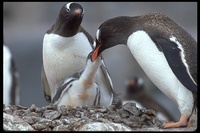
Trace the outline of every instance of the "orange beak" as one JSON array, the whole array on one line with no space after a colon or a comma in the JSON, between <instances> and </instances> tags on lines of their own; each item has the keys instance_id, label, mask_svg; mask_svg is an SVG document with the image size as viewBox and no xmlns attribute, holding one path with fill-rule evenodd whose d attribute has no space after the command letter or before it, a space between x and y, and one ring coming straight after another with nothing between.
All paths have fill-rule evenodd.
<instances>
[{"instance_id":1,"label":"orange beak","mask_svg":"<svg viewBox=\"0 0 200 133\"><path fill-rule=\"evenodd\" d=\"M73 12L76 14L81 14L81 10L79 9L77 9Z\"/></svg>"},{"instance_id":2,"label":"orange beak","mask_svg":"<svg viewBox=\"0 0 200 133\"><path fill-rule=\"evenodd\" d=\"M101 45L100 45L96 47L92 54L92 61L94 61L98 56L99 49Z\"/></svg>"}]
</instances>

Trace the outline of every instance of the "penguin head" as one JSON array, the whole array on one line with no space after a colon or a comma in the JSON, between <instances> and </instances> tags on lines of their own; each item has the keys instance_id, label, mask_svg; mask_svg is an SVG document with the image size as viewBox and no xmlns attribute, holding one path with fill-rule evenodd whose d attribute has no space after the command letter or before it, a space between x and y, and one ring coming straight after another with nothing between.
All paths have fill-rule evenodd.
<instances>
[{"instance_id":1,"label":"penguin head","mask_svg":"<svg viewBox=\"0 0 200 133\"><path fill-rule=\"evenodd\" d=\"M92 56L94 51L93 51L88 54L86 62L90 61L88 62L94 62L94 61L93 59L92 61ZM101 56L99 56L95 61L96 62L100 61L101 59L103 62L103 57ZM98 61L96 61L96 60L97 60Z\"/></svg>"},{"instance_id":2,"label":"penguin head","mask_svg":"<svg viewBox=\"0 0 200 133\"><path fill-rule=\"evenodd\" d=\"M139 77L130 77L132 78L128 78L125 80L125 84L124 99L127 100L134 100L132 99L137 100L143 98L145 93L146 93L146 89L145 88L143 79Z\"/></svg>"},{"instance_id":3,"label":"penguin head","mask_svg":"<svg viewBox=\"0 0 200 133\"><path fill-rule=\"evenodd\" d=\"M64 7L67 13L73 13L71 14L81 15L81 17L84 13L83 7L79 4L78 3L70 2L71 3L67 3Z\"/></svg>"},{"instance_id":4,"label":"penguin head","mask_svg":"<svg viewBox=\"0 0 200 133\"><path fill-rule=\"evenodd\" d=\"M128 94L137 94L144 91L144 83L143 79L139 77L134 77L136 78L130 78L125 80L125 85L127 90L126 90Z\"/></svg>"},{"instance_id":5,"label":"penguin head","mask_svg":"<svg viewBox=\"0 0 200 133\"><path fill-rule=\"evenodd\" d=\"M99 27L96 32L95 40L96 42L96 46L94 50L94 52L92 56L92 60L94 60L105 50L114 46L115 46L119 44L126 44L127 40L129 34L132 34L129 32L131 32L130 28L132 23L130 23L130 18L125 16L123 17L118 17L110 19L102 23ZM125 26L120 26L120 25L124 25Z\"/></svg>"},{"instance_id":6,"label":"penguin head","mask_svg":"<svg viewBox=\"0 0 200 133\"><path fill-rule=\"evenodd\" d=\"M82 21L84 15L84 11L82 6L80 4L72 2L68 3L64 5L63 6L60 11L59 15L59 19L61 19L66 22L70 23L70 25L80 25Z\"/></svg>"}]
</instances>

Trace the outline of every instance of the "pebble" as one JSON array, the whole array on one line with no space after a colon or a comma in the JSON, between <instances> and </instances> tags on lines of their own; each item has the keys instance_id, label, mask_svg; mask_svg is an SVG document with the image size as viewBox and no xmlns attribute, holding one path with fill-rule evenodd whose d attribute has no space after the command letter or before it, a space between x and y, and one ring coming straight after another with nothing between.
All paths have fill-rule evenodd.
<instances>
[{"instance_id":1,"label":"pebble","mask_svg":"<svg viewBox=\"0 0 200 133\"><path fill-rule=\"evenodd\" d=\"M27 123L31 125L35 123L34 122L33 119L29 116L23 116L22 119L27 122Z\"/></svg>"},{"instance_id":2,"label":"pebble","mask_svg":"<svg viewBox=\"0 0 200 133\"><path fill-rule=\"evenodd\" d=\"M9 108L11 107L9 107L8 106L4 108L3 111L4 112L8 114L12 114L13 111Z\"/></svg>"},{"instance_id":3,"label":"pebble","mask_svg":"<svg viewBox=\"0 0 200 133\"><path fill-rule=\"evenodd\" d=\"M63 119L61 120L62 124L66 125L70 124L70 121L67 119Z\"/></svg>"},{"instance_id":4,"label":"pebble","mask_svg":"<svg viewBox=\"0 0 200 133\"><path fill-rule=\"evenodd\" d=\"M138 117L141 113L140 109L137 108L135 103L127 103L123 105L123 109L128 112L134 115L138 115Z\"/></svg>"},{"instance_id":5,"label":"pebble","mask_svg":"<svg viewBox=\"0 0 200 133\"><path fill-rule=\"evenodd\" d=\"M54 131L70 131L68 125L60 125L55 127L51 130Z\"/></svg>"},{"instance_id":6,"label":"pebble","mask_svg":"<svg viewBox=\"0 0 200 133\"><path fill-rule=\"evenodd\" d=\"M58 119L59 119L60 115L61 117L61 112L57 111L48 110L44 111L43 116L43 117L51 120Z\"/></svg>"},{"instance_id":7,"label":"pebble","mask_svg":"<svg viewBox=\"0 0 200 133\"><path fill-rule=\"evenodd\" d=\"M152 110L148 109L138 109L135 104L131 103L127 103L118 109L113 105L109 106L108 108L102 107L103 108L97 107L79 106L75 107L67 106L57 106L53 105L45 106L40 108L33 104L28 108L20 106L11 106L5 107L3 108L3 112L21 117L24 121L31 125L36 131L74 131L80 127L82 125L86 123L93 122L108 122L123 123L123 124L132 128L150 127L154 127L163 124L160 120L156 118L156 112Z\"/></svg>"},{"instance_id":8,"label":"pebble","mask_svg":"<svg viewBox=\"0 0 200 133\"><path fill-rule=\"evenodd\" d=\"M35 130L40 131L46 128L48 128L48 126L44 124L38 123L35 124L31 126L35 129Z\"/></svg>"}]
</instances>

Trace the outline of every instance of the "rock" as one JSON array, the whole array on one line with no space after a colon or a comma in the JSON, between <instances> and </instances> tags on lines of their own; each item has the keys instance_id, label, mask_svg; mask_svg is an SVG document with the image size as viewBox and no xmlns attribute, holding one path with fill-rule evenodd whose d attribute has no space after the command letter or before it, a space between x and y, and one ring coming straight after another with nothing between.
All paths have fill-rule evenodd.
<instances>
[{"instance_id":1,"label":"rock","mask_svg":"<svg viewBox=\"0 0 200 133\"><path fill-rule=\"evenodd\" d=\"M71 131L68 129L68 125L61 125L54 127L52 131Z\"/></svg>"},{"instance_id":2,"label":"rock","mask_svg":"<svg viewBox=\"0 0 200 133\"><path fill-rule=\"evenodd\" d=\"M36 107L33 103L30 108L29 108L31 112L35 112L36 108Z\"/></svg>"},{"instance_id":3,"label":"rock","mask_svg":"<svg viewBox=\"0 0 200 133\"><path fill-rule=\"evenodd\" d=\"M124 110L134 115L140 115L141 113L140 109L137 108L135 103L127 102L129 103L124 104L122 107Z\"/></svg>"},{"instance_id":4,"label":"rock","mask_svg":"<svg viewBox=\"0 0 200 133\"><path fill-rule=\"evenodd\" d=\"M62 124L66 125L70 124L70 121L67 119L63 119L61 120Z\"/></svg>"},{"instance_id":5,"label":"rock","mask_svg":"<svg viewBox=\"0 0 200 133\"><path fill-rule=\"evenodd\" d=\"M152 116L156 116L156 112L154 110L150 109L141 109L142 112L148 115Z\"/></svg>"},{"instance_id":6,"label":"rock","mask_svg":"<svg viewBox=\"0 0 200 133\"><path fill-rule=\"evenodd\" d=\"M33 119L29 116L23 116L22 119L26 122L31 125L35 123L34 122Z\"/></svg>"},{"instance_id":7,"label":"rock","mask_svg":"<svg viewBox=\"0 0 200 133\"><path fill-rule=\"evenodd\" d=\"M191 131L189 132L197 130L196 129L196 127L188 127L176 128L162 129L161 129L157 127L150 127L152 128L149 127L147 128L135 129L138 131L162 131L167 132L165 131L169 132L167 131L173 132L171 131L175 132L173 131L180 131L178 132L183 131L181 132L185 131L184 132L188 131L186 132Z\"/></svg>"},{"instance_id":8,"label":"rock","mask_svg":"<svg viewBox=\"0 0 200 133\"><path fill-rule=\"evenodd\" d=\"M13 116L9 114L3 113L3 128L4 130L17 131L34 131L34 129L26 122L17 116Z\"/></svg>"},{"instance_id":9,"label":"rock","mask_svg":"<svg viewBox=\"0 0 200 133\"><path fill-rule=\"evenodd\" d=\"M44 124L49 127L53 128L55 125L54 123L53 125L53 121L49 119L47 119L43 118L45 119L41 119L36 123L40 124Z\"/></svg>"},{"instance_id":10,"label":"rock","mask_svg":"<svg viewBox=\"0 0 200 133\"><path fill-rule=\"evenodd\" d=\"M37 131L41 131L48 128L48 126L46 124L42 123L37 123L31 126Z\"/></svg>"},{"instance_id":11,"label":"rock","mask_svg":"<svg viewBox=\"0 0 200 133\"><path fill-rule=\"evenodd\" d=\"M13 111L9 108L11 107L9 107L8 106L4 108L3 111L4 112L8 114L12 114Z\"/></svg>"},{"instance_id":12,"label":"rock","mask_svg":"<svg viewBox=\"0 0 200 133\"><path fill-rule=\"evenodd\" d=\"M53 120L60 118L61 114L61 112L60 111L46 110L45 112L44 110L43 117L48 119Z\"/></svg>"},{"instance_id":13,"label":"rock","mask_svg":"<svg viewBox=\"0 0 200 133\"><path fill-rule=\"evenodd\" d=\"M154 110L146 109L138 109L135 104L129 103L122 107L118 108L112 105L107 108L103 107L102 108L98 107L79 106L75 107L67 106L55 106L51 105L39 108L33 104L30 108L19 106L13 105L3 108L3 126L4 130L21 131L27 130L28 131L88 131L192 131L196 130L197 124L197 114L193 116L192 121L194 121L194 125L190 128L189 127L181 128L163 129L157 128L164 123L156 117L156 113Z\"/></svg>"},{"instance_id":14,"label":"rock","mask_svg":"<svg viewBox=\"0 0 200 133\"><path fill-rule=\"evenodd\" d=\"M73 127L69 129L72 129L74 131L75 131L80 127L83 125L87 124L87 121L85 120L81 120L77 121L73 123L69 126Z\"/></svg>"},{"instance_id":15,"label":"rock","mask_svg":"<svg viewBox=\"0 0 200 133\"><path fill-rule=\"evenodd\" d=\"M10 106L9 104L8 108L9 107L13 110L17 110L28 109L28 107L26 107L19 105L12 105Z\"/></svg>"},{"instance_id":16,"label":"rock","mask_svg":"<svg viewBox=\"0 0 200 133\"><path fill-rule=\"evenodd\" d=\"M83 126L76 130L79 131L132 131L132 129L126 126L121 124L111 123L95 122L93 123L91 123L83 125Z\"/></svg>"},{"instance_id":17,"label":"rock","mask_svg":"<svg viewBox=\"0 0 200 133\"><path fill-rule=\"evenodd\" d=\"M62 124L61 120L53 120L52 123L52 128Z\"/></svg>"}]
</instances>

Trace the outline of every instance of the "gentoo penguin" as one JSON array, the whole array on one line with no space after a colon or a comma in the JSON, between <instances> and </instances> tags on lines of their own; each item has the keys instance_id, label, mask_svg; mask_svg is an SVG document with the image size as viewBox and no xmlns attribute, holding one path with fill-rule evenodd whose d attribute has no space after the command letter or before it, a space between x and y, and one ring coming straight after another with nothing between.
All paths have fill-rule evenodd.
<instances>
[{"instance_id":1,"label":"gentoo penguin","mask_svg":"<svg viewBox=\"0 0 200 133\"><path fill-rule=\"evenodd\" d=\"M102 63L102 61L101 57L99 57L93 62L91 61L91 57L92 53L90 53L87 58L85 68L81 71L76 73L71 76L67 77L62 81L58 84L57 91L56 95L53 98L52 103L56 105L63 105L78 106L82 106L87 105L88 107L97 106L101 106L100 102L101 100L100 89L97 82L96 82L94 78L98 69Z\"/></svg>"},{"instance_id":2,"label":"gentoo penguin","mask_svg":"<svg viewBox=\"0 0 200 133\"><path fill-rule=\"evenodd\" d=\"M114 18L108 20L101 24L97 31L96 36L96 47L93 53L92 58L93 62L105 49L115 46L119 44L126 44L130 50L132 54L138 63L150 79L161 91L175 102L180 110L181 116L179 122L167 122L162 125L163 128L168 128L185 126L190 125L188 122L190 117L192 113L196 108L197 84L197 43L187 31L173 20L167 16L161 13L150 13L145 15L132 17L128 16L121 16Z\"/></svg>"},{"instance_id":3,"label":"gentoo penguin","mask_svg":"<svg viewBox=\"0 0 200 133\"><path fill-rule=\"evenodd\" d=\"M60 82L65 78L75 73L80 71L84 68L86 59L88 55L94 48L95 42L86 30L80 25L82 21L84 13L83 7L77 3L70 2L62 6L61 10L55 23L45 34L43 40L43 63L42 76L42 80L44 95L47 101L50 102L57 92L56 86ZM112 82L108 72L103 62L103 64L99 68L96 75L95 80L98 84L101 91L101 105L109 106L113 100L113 94L114 94Z\"/></svg>"},{"instance_id":4,"label":"gentoo penguin","mask_svg":"<svg viewBox=\"0 0 200 133\"><path fill-rule=\"evenodd\" d=\"M12 54L8 46L4 44L3 47L3 102L6 106L11 105L16 105L20 103L20 84L19 77L20 79L19 73L16 68L14 60L12 56Z\"/></svg>"},{"instance_id":5,"label":"gentoo penguin","mask_svg":"<svg viewBox=\"0 0 200 133\"><path fill-rule=\"evenodd\" d=\"M126 101L131 102L135 102L137 107L139 108L143 108L152 109L156 111L157 115L157 117L163 120L168 121L174 121L174 119L170 113L161 105L157 102L149 92L146 87L144 83L144 80L140 77L130 77L132 78L127 78L125 81L125 89L124 93L122 97L123 101L123 105Z\"/></svg>"}]
</instances>

